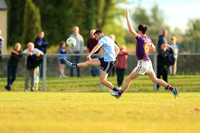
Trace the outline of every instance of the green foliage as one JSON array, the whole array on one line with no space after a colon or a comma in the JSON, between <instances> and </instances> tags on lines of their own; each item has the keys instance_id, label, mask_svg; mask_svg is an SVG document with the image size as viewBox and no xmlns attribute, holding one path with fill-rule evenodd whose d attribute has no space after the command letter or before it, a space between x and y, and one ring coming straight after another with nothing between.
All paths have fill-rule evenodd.
<instances>
[{"instance_id":1,"label":"green foliage","mask_svg":"<svg viewBox=\"0 0 200 133\"><path fill-rule=\"evenodd\" d=\"M23 28L23 22L24 8L26 0L20 0L14 1L10 0L6 0L8 7L8 41L7 39L8 46L15 46L13 45L17 42L20 42L20 44L22 40Z\"/></svg>"},{"instance_id":2,"label":"green foliage","mask_svg":"<svg viewBox=\"0 0 200 133\"><path fill-rule=\"evenodd\" d=\"M200 41L200 19L195 19L197 20L189 20L188 23L189 28L186 32L185 38L186 36L186 41L192 41L196 40Z\"/></svg>"},{"instance_id":3,"label":"green foliage","mask_svg":"<svg viewBox=\"0 0 200 133\"><path fill-rule=\"evenodd\" d=\"M91 29L105 29L105 33L108 30L103 27L110 25L112 27L112 24L115 23L122 14L120 14L121 10L117 5L126 1L127 0L97 0L99 1L91 0L62 0L58 1L48 0L43 1L33 0L36 6L40 8L42 30L45 32L45 37L46 37L50 45L56 45L62 40L66 40L72 32L72 28L76 25L80 27L80 33L84 36L85 43L89 37L89 33ZM9 13L8 22L9 30L8 43L13 44L17 42L21 42L21 40L26 41L32 41L36 38L28 39L24 40L22 37L23 30L23 26L27 26L33 29L33 27L30 27L31 22L30 25L24 24L23 19L24 12L25 10L25 6L26 0L16 1L7 0L9 8ZM119 24L118 25L114 25L118 27L114 27L109 29L112 30L107 32L116 34L114 29L119 27L123 30L123 26ZM123 36L119 36L118 39L124 41Z\"/></svg>"},{"instance_id":4,"label":"green foliage","mask_svg":"<svg viewBox=\"0 0 200 133\"><path fill-rule=\"evenodd\" d=\"M135 25L136 26L140 24L144 24L148 26L150 26L151 25L150 18L146 12L145 8L143 8L140 6L138 6L135 10L135 11L132 17L134 21Z\"/></svg>"},{"instance_id":5,"label":"green foliage","mask_svg":"<svg viewBox=\"0 0 200 133\"><path fill-rule=\"evenodd\" d=\"M40 12L39 8L35 6L35 4L31 1L33 0L27 0L25 5L24 18L24 26L23 39L22 43L23 41L23 47L26 48L26 44L29 42L33 42L38 33L41 31L41 27Z\"/></svg>"}]
</instances>

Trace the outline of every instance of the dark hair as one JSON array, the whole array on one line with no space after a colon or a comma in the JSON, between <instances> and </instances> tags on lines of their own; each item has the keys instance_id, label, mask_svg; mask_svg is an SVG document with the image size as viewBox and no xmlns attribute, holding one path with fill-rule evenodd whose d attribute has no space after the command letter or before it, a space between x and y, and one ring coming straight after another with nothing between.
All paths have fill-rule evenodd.
<instances>
[{"instance_id":1,"label":"dark hair","mask_svg":"<svg viewBox=\"0 0 200 133\"><path fill-rule=\"evenodd\" d=\"M94 33L94 35L96 34L100 35L98 34L103 33L101 30L96 30Z\"/></svg>"},{"instance_id":2,"label":"dark hair","mask_svg":"<svg viewBox=\"0 0 200 133\"><path fill-rule=\"evenodd\" d=\"M146 25L142 24L141 23L138 27L138 30L142 32L144 34L148 33L147 32L147 28L148 29Z\"/></svg>"},{"instance_id":3,"label":"dark hair","mask_svg":"<svg viewBox=\"0 0 200 133\"><path fill-rule=\"evenodd\" d=\"M59 47L58 52L59 50L60 49L61 49L63 44L65 44L65 41L61 41L59 45Z\"/></svg>"}]
</instances>

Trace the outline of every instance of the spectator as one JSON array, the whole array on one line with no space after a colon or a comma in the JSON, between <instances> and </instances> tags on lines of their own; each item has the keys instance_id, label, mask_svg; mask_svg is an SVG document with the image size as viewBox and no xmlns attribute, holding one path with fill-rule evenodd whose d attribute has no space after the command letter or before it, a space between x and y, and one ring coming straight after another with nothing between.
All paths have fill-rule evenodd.
<instances>
[{"instance_id":1,"label":"spectator","mask_svg":"<svg viewBox=\"0 0 200 133\"><path fill-rule=\"evenodd\" d=\"M120 49L120 50L117 57L116 68L117 77L118 89L121 89L121 86L123 82L125 73L125 70L127 67L128 51L127 53L126 48L125 46L121 46Z\"/></svg>"},{"instance_id":2,"label":"spectator","mask_svg":"<svg viewBox=\"0 0 200 133\"><path fill-rule=\"evenodd\" d=\"M59 63L60 71L60 78L63 78L68 77L64 74L65 68L65 64L64 59L68 60L68 56L64 55L61 54L67 54L66 45L67 44L63 41L61 41L59 47L58 54L60 54L59 58L58 56L59 61L60 65Z\"/></svg>"},{"instance_id":3,"label":"spectator","mask_svg":"<svg viewBox=\"0 0 200 133\"><path fill-rule=\"evenodd\" d=\"M93 28L90 32L91 36L88 40L87 43L87 52L90 53L94 47L98 44L98 42L95 37L94 34L95 30ZM94 78L95 77L99 75L99 69L98 71L99 68L95 66L91 66L91 74ZM94 55L91 56L92 59L97 58L99 57L96 55L95 54L99 54L100 53L100 49L98 49L94 54Z\"/></svg>"},{"instance_id":4,"label":"spectator","mask_svg":"<svg viewBox=\"0 0 200 133\"><path fill-rule=\"evenodd\" d=\"M0 62L2 58L1 53L2 55L2 49L3 41L3 37L1 36L2 34L2 30L0 28Z\"/></svg>"},{"instance_id":5,"label":"spectator","mask_svg":"<svg viewBox=\"0 0 200 133\"><path fill-rule=\"evenodd\" d=\"M74 26L73 29L73 33L69 36L75 39L76 41L76 46L72 48L69 47L69 52L72 54L74 54L74 56L71 56L71 62L75 63L79 63L81 58L81 56L77 55L83 53L84 43L84 41L82 35L79 34L79 28L78 26ZM80 77L80 69L81 68L77 67L77 76ZM72 78L73 76L73 68L74 70L73 66L70 71L70 74Z\"/></svg>"},{"instance_id":6,"label":"spectator","mask_svg":"<svg viewBox=\"0 0 200 133\"><path fill-rule=\"evenodd\" d=\"M42 31L41 31L36 38L34 44L35 48L37 48L45 54L46 54L46 48L48 45L48 43L44 36L44 32ZM41 63L40 68L40 75L42 78L43 74L43 63Z\"/></svg>"},{"instance_id":7,"label":"spectator","mask_svg":"<svg viewBox=\"0 0 200 133\"><path fill-rule=\"evenodd\" d=\"M157 53L159 50L160 48L161 50L161 45L164 44L168 44L167 39L166 38L168 33L166 29L164 31L163 29L162 35L159 36L157 48Z\"/></svg>"},{"instance_id":8,"label":"spectator","mask_svg":"<svg viewBox=\"0 0 200 133\"><path fill-rule=\"evenodd\" d=\"M171 44L170 45L174 53L174 56L175 60L174 65L171 65L170 68L170 74L172 75L176 75L177 67L177 62L179 50L179 46L176 42L177 40L175 36L171 38Z\"/></svg>"},{"instance_id":9,"label":"spectator","mask_svg":"<svg viewBox=\"0 0 200 133\"><path fill-rule=\"evenodd\" d=\"M6 84L5 89L9 91L11 90L11 86L15 80L16 78L17 68L19 60L22 56L20 49L21 49L21 45L20 43L16 43L15 46L14 50L11 51L11 55L8 61L7 68L7 86Z\"/></svg>"},{"instance_id":10,"label":"spectator","mask_svg":"<svg viewBox=\"0 0 200 133\"><path fill-rule=\"evenodd\" d=\"M168 84L168 76L169 66L174 63L174 58L173 51L169 46L168 48L168 44L163 44L162 43L161 48L158 52L158 64L156 65L158 65L157 69L158 67L157 72L157 78L161 79L160 78L162 75L163 80L167 82ZM158 90L160 86L158 85L160 84L157 84L157 88ZM166 90L169 88L165 88Z\"/></svg>"},{"instance_id":11,"label":"spectator","mask_svg":"<svg viewBox=\"0 0 200 133\"><path fill-rule=\"evenodd\" d=\"M111 71L108 76L111 76L111 74L114 78L115 74L115 67L114 65ZM117 46L118 46L117 42L115 42L116 37L115 36L114 34L111 34L109 37L114 41Z\"/></svg>"},{"instance_id":12,"label":"spectator","mask_svg":"<svg viewBox=\"0 0 200 133\"><path fill-rule=\"evenodd\" d=\"M27 65L26 69L25 82L25 90L27 93L29 86L29 77L31 77L31 91L34 91L34 81L35 79L37 66L39 66L42 61L42 56L40 55L43 55L43 52L36 48L34 48L34 44L31 42L28 43L28 48L23 51L23 54L28 55L27 61L26 65Z\"/></svg>"}]
</instances>

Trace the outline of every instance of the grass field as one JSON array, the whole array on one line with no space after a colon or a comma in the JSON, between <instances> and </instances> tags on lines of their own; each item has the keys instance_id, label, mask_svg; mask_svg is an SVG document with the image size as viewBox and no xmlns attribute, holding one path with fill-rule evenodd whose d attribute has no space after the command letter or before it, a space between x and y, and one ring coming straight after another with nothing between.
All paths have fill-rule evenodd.
<instances>
[{"instance_id":1,"label":"grass field","mask_svg":"<svg viewBox=\"0 0 200 133\"><path fill-rule=\"evenodd\" d=\"M158 91L153 90L153 83L149 80L147 76L142 76L133 81L128 92L124 93L120 99L116 99L108 93L108 89L104 86L104 91L99 91L99 78L86 77L76 78L69 78L47 77L46 92L42 92L42 82L39 83L40 92L23 92L24 88L24 78L19 76L14 84L13 84L11 93L6 91L5 92L6 78L1 76L0 83L0 133L55 133L59 132L68 133L112 133L116 132L125 133L192 133L200 133L200 75L178 75L173 77L169 76L169 83L179 88L179 92L180 98L175 99L170 91L164 91L163 87ZM116 85L116 77L110 77L107 79Z\"/></svg>"},{"instance_id":2,"label":"grass field","mask_svg":"<svg viewBox=\"0 0 200 133\"><path fill-rule=\"evenodd\" d=\"M86 77L76 78L78 77L70 78L71 77L66 78L52 77L47 77L46 84L46 90L49 91L91 91L96 92L94 91L99 91L99 77L94 77L96 78L90 77ZM200 75L177 75L175 76L168 76L169 78L168 82L172 85L178 87L180 91L200 91ZM141 76L133 81L128 91L152 91L153 89L153 84L149 77L145 75L146 76ZM15 91L23 91L24 89L24 77L17 77L17 78L13 85L12 86L12 90ZM1 79L0 77L0 91L6 90L4 88L5 84L6 86L7 79L6 77L2 77ZM117 85L117 77L108 77L108 80L114 84L116 87ZM42 90L42 80L40 77L39 90ZM106 86L105 88L104 86L104 90L107 90ZM165 89L161 86L161 90Z\"/></svg>"},{"instance_id":3,"label":"grass field","mask_svg":"<svg viewBox=\"0 0 200 133\"><path fill-rule=\"evenodd\" d=\"M21 92L0 92L0 133L41 133L39 132L47 133L55 133L59 132L68 133L112 133L116 132L125 133L175 133L200 133L200 92L182 92L179 99L174 99L173 95L168 91L166 92L134 92L124 93L120 99L116 99L107 92L27 92L29 93Z\"/></svg>"}]
</instances>

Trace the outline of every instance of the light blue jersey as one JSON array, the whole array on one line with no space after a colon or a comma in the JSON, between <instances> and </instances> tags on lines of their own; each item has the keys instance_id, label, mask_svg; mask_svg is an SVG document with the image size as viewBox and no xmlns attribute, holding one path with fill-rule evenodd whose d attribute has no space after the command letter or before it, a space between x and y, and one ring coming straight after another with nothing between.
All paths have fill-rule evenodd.
<instances>
[{"instance_id":1,"label":"light blue jersey","mask_svg":"<svg viewBox=\"0 0 200 133\"><path fill-rule=\"evenodd\" d=\"M104 61L106 62L115 61L116 60L115 53L115 45L116 45L114 41L109 37L107 36L105 36L101 38L98 43L101 44L102 47L104 51Z\"/></svg>"}]
</instances>

